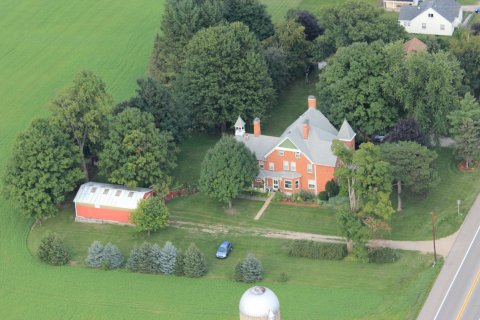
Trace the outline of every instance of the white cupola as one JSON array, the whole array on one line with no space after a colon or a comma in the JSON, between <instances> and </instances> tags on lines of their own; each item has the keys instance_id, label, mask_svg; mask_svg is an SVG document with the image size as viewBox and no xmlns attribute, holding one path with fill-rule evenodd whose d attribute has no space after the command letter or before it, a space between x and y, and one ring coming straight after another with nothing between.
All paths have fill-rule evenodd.
<instances>
[{"instance_id":1,"label":"white cupola","mask_svg":"<svg viewBox=\"0 0 480 320\"><path fill-rule=\"evenodd\" d=\"M241 117L239 116L234 126L235 128L235 136L244 136L245 134L245 123Z\"/></svg>"}]
</instances>

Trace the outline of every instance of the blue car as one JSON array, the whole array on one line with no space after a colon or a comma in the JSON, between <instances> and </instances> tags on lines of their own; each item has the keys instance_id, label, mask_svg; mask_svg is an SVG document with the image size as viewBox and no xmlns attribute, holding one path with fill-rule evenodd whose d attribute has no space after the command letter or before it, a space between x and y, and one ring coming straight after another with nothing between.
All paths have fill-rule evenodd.
<instances>
[{"instance_id":1,"label":"blue car","mask_svg":"<svg viewBox=\"0 0 480 320\"><path fill-rule=\"evenodd\" d=\"M480 7L477 7L475 10L476 13L480 13Z\"/></svg>"},{"instance_id":2,"label":"blue car","mask_svg":"<svg viewBox=\"0 0 480 320\"><path fill-rule=\"evenodd\" d=\"M216 257L222 259L227 258L227 257L232 250L233 248L232 244L228 241L222 241L222 242L218 248L216 253Z\"/></svg>"}]
</instances>

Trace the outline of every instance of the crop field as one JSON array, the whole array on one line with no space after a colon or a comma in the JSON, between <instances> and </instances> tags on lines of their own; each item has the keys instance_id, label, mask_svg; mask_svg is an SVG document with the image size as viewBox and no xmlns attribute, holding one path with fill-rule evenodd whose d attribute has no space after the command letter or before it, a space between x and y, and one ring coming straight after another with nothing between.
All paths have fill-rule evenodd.
<instances>
[{"instance_id":1,"label":"crop field","mask_svg":"<svg viewBox=\"0 0 480 320\"><path fill-rule=\"evenodd\" d=\"M1 176L16 135L27 127L32 119L48 114L48 103L60 89L69 84L74 74L83 69L92 70L105 80L116 101L127 98L134 92L136 79L144 75L154 36L160 23L163 2L151 0L128 1L124 0L82 1L27 0L23 1L0 0L0 172ZM238 299L247 286L224 279L229 275L216 266L207 278L198 280L134 274L124 271L104 272L85 269L80 266L52 267L40 263L27 249L27 240L32 221L20 218L20 213L12 208L10 204L0 199L0 319L236 319ZM280 296L284 318L323 319L398 319L413 318L436 274L436 270L429 267L430 257L406 252L397 264L375 266L350 262L333 263L288 260L285 268L292 274L306 266L318 285L292 277L291 283L279 283L273 274L267 274L267 283ZM64 222L61 217L47 222L44 226L35 228L35 232L45 232L57 222L62 227L59 231L72 236L66 239L74 257L80 261L86 245L93 239L117 241L124 251L136 241L130 229L108 226L95 231L88 226ZM275 19L279 19L291 7L313 8L314 4L333 3L333 0L283 1L265 0ZM187 241L197 241L204 251L217 242L216 236L197 238L185 233L170 231L160 235L156 241L165 241L169 235L183 244ZM258 241L267 267L275 264L267 259L269 254L278 255L282 243L271 240Z\"/></svg>"}]
</instances>

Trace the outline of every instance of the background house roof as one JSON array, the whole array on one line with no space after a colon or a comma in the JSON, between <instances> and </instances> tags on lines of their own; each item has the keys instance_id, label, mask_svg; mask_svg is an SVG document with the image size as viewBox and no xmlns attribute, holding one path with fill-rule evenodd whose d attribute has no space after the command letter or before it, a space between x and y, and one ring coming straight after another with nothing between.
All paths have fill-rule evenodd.
<instances>
[{"instance_id":1,"label":"background house roof","mask_svg":"<svg viewBox=\"0 0 480 320\"><path fill-rule=\"evenodd\" d=\"M417 38L415 37L410 40L406 42L405 41L404 48L405 52L409 53L418 52L424 52L428 49L426 44Z\"/></svg>"},{"instance_id":2,"label":"background house roof","mask_svg":"<svg viewBox=\"0 0 480 320\"><path fill-rule=\"evenodd\" d=\"M93 205L96 207L105 206L123 209L136 209L138 202L144 198L145 194L151 192L151 189L143 188L139 188L131 189L124 186L92 182L88 182L80 186L75 198L73 201L77 203Z\"/></svg>"},{"instance_id":3,"label":"background house roof","mask_svg":"<svg viewBox=\"0 0 480 320\"><path fill-rule=\"evenodd\" d=\"M461 7L456 1L452 0L425 0L427 1L420 2L418 6L404 6L400 8L399 20L405 20L409 21L413 19L425 11L431 8L446 19L452 23L458 15Z\"/></svg>"}]
</instances>

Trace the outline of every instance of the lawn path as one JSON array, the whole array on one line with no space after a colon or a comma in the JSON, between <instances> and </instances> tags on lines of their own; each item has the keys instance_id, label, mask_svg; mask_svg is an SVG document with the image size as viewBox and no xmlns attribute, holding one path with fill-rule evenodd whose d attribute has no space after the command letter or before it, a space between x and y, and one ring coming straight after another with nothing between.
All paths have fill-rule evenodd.
<instances>
[{"instance_id":1,"label":"lawn path","mask_svg":"<svg viewBox=\"0 0 480 320\"><path fill-rule=\"evenodd\" d=\"M253 227L249 228L243 227L199 223L175 220L171 220L168 224L173 227L178 228L215 234L221 233L226 234L248 234L270 238L296 240L308 240L332 243L346 243L345 238L337 236L281 230L277 229L261 228L257 228ZM368 245L374 247L386 247L394 249L413 251L418 251L424 253L433 253L433 241L400 241L392 240L374 239L369 241ZM445 258L448 254L457 236L458 231L452 235L436 240L436 252Z\"/></svg>"},{"instance_id":2,"label":"lawn path","mask_svg":"<svg viewBox=\"0 0 480 320\"><path fill-rule=\"evenodd\" d=\"M259 220L270 204L275 195L275 193L271 193L263 205L254 218L254 220Z\"/></svg>"}]
</instances>

